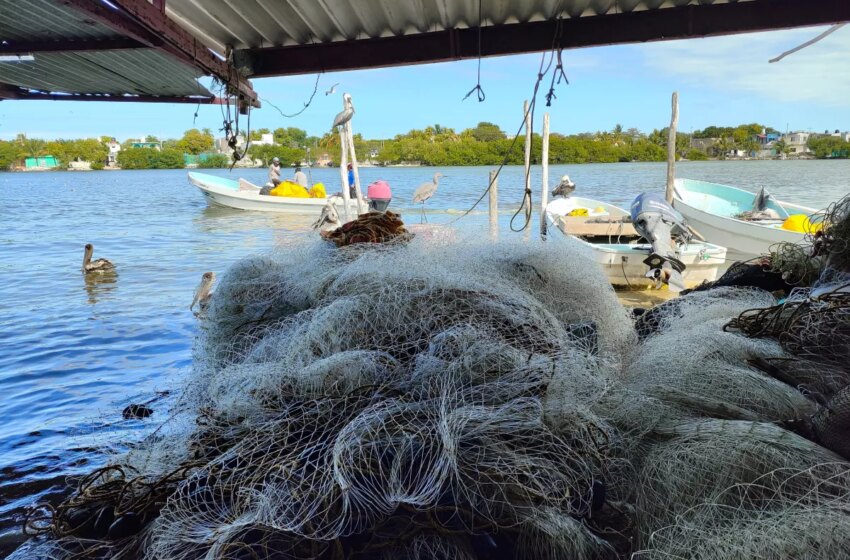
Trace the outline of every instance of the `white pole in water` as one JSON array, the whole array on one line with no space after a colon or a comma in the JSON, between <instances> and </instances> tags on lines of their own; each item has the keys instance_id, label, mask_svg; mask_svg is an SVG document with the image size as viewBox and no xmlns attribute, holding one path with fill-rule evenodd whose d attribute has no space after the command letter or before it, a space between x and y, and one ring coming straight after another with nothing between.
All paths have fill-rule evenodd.
<instances>
[{"instance_id":1,"label":"white pole in water","mask_svg":"<svg viewBox=\"0 0 850 560\"><path fill-rule=\"evenodd\" d=\"M678 98L678 92L672 93L672 116L669 130L668 139L667 172L666 192L665 196L668 203L672 204L674 195L675 173L676 139L679 113Z\"/></svg>"},{"instance_id":2,"label":"white pole in water","mask_svg":"<svg viewBox=\"0 0 850 560\"><path fill-rule=\"evenodd\" d=\"M532 131L531 124L531 118L528 101L525 101L523 107L525 118L525 130L526 128L524 167L525 167L525 193L527 193L529 197L528 203L531 205L531 198L530 196L531 188L530 165L531 155ZM524 238L527 240L530 236L530 223L529 226L525 231Z\"/></svg>"},{"instance_id":3,"label":"white pole in water","mask_svg":"<svg viewBox=\"0 0 850 560\"><path fill-rule=\"evenodd\" d=\"M494 241L498 239L498 174L496 170L491 170L489 174L489 231L491 239Z\"/></svg>"},{"instance_id":4,"label":"white pole in water","mask_svg":"<svg viewBox=\"0 0 850 560\"><path fill-rule=\"evenodd\" d=\"M358 165L355 150L352 130L351 127L351 120L344 125L350 158L353 169L355 185L355 189L358 206L358 214L362 214L367 211L361 190Z\"/></svg>"},{"instance_id":5,"label":"white pole in water","mask_svg":"<svg viewBox=\"0 0 850 560\"><path fill-rule=\"evenodd\" d=\"M543 119L542 144L541 162L542 164L542 186L541 201L540 228L541 238L545 240L547 235L546 207L548 200L549 176L549 146L550 124L550 117L548 113L545 113Z\"/></svg>"},{"instance_id":6,"label":"white pole in water","mask_svg":"<svg viewBox=\"0 0 850 560\"><path fill-rule=\"evenodd\" d=\"M340 145L341 149L340 156L340 171L342 186L342 195L344 207L344 219L346 223L351 221L350 210L350 198L347 171L347 149L346 130L344 126L340 128Z\"/></svg>"}]
</instances>

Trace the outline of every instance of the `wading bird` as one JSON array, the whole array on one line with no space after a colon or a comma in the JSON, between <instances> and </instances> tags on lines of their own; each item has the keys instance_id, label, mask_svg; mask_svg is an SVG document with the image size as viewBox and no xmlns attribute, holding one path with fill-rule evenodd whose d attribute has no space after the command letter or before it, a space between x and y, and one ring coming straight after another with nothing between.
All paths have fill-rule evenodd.
<instances>
[{"instance_id":1,"label":"wading bird","mask_svg":"<svg viewBox=\"0 0 850 560\"><path fill-rule=\"evenodd\" d=\"M434 173L433 181L421 184L414 192L413 197L413 203L422 203L422 221L428 222L424 212L424 203L428 200L437 192L439 179L443 176L440 172Z\"/></svg>"},{"instance_id":2,"label":"wading bird","mask_svg":"<svg viewBox=\"0 0 850 560\"><path fill-rule=\"evenodd\" d=\"M200 317L206 311L212 296L212 288L215 281L216 277L214 272L211 271L203 273L201 281L195 290L194 297L189 309L193 311L193 313L196 317ZM198 305L198 311L193 310L196 304Z\"/></svg>"},{"instance_id":3,"label":"wading bird","mask_svg":"<svg viewBox=\"0 0 850 560\"><path fill-rule=\"evenodd\" d=\"M115 267L111 261L102 258L92 261L93 249L93 244L86 244L85 246L82 270L85 274L108 272L114 271Z\"/></svg>"},{"instance_id":4,"label":"wading bird","mask_svg":"<svg viewBox=\"0 0 850 560\"><path fill-rule=\"evenodd\" d=\"M343 94L344 110L337 114L333 122L332 129L336 129L340 126L343 126L352 119L355 111L352 103L351 96L347 93Z\"/></svg>"},{"instance_id":5,"label":"wading bird","mask_svg":"<svg viewBox=\"0 0 850 560\"><path fill-rule=\"evenodd\" d=\"M558 185L554 188L552 192L552 196L561 196L565 198L574 192L576 187L575 183L572 181L568 175L562 176Z\"/></svg>"}]
</instances>

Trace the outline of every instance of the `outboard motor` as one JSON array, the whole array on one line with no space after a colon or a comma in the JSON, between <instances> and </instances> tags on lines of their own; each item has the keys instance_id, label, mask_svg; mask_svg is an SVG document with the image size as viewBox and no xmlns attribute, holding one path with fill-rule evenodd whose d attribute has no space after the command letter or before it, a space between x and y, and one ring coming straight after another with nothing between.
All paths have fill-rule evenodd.
<instances>
[{"instance_id":1,"label":"outboard motor","mask_svg":"<svg viewBox=\"0 0 850 560\"><path fill-rule=\"evenodd\" d=\"M683 216L659 195L650 193L642 193L633 202L630 210L632 222L637 232L651 244L652 252L643 262L650 267L647 277L655 279L657 288L663 283L668 283L672 291L682 291L685 287L681 273L686 267L676 256L673 238L687 243L692 237Z\"/></svg>"},{"instance_id":2,"label":"outboard motor","mask_svg":"<svg viewBox=\"0 0 850 560\"><path fill-rule=\"evenodd\" d=\"M386 211L392 199L392 195L390 187L388 183L382 180L379 180L370 184L367 189L367 197L369 201L369 211L382 212Z\"/></svg>"}]
</instances>

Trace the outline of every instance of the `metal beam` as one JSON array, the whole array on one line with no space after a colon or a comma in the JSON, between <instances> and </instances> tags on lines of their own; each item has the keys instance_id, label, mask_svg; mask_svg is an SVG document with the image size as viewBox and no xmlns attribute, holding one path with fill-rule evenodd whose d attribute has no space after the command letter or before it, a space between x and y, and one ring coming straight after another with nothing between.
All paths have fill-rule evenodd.
<instances>
[{"instance_id":1,"label":"metal beam","mask_svg":"<svg viewBox=\"0 0 850 560\"><path fill-rule=\"evenodd\" d=\"M150 47L162 50L183 63L196 68L205 74L214 76L226 84L241 97L244 103L259 107L257 96L248 80L238 75L227 63L216 56L202 43L169 18L160 8L145 0L110 0L110 4L117 6L118 10L112 9L99 0L59 0L62 4L84 13L123 35L136 40Z\"/></svg>"},{"instance_id":2,"label":"metal beam","mask_svg":"<svg viewBox=\"0 0 850 560\"><path fill-rule=\"evenodd\" d=\"M228 100L215 97L171 96L163 96L141 95L129 96L102 94L69 94L42 92L36 92L0 82L0 100L8 99L13 100L38 100L61 101L86 101L119 102L171 103L203 104L224 105Z\"/></svg>"},{"instance_id":3,"label":"metal beam","mask_svg":"<svg viewBox=\"0 0 850 560\"><path fill-rule=\"evenodd\" d=\"M556 20L489 26L481 29L481 56L493 56L549 50L557 33L561 47L569 49L584 47L715 36L817 25L850 21L850 0L751 0L731 3L686 6ZM467 28L391 37L305 45L250 49L240 52L241 57L250 59L249 67L253 68L252 77L264 77L403 65L459 60L478 57L478 28Z\"/></svg>"},{"instance_id":4,"label":"metal beam","mask_svg":"<svg viewBox=\"0 0 850 560\"><path fill-rule=\"evenodd\" d=\"M148 48L148 46L134 39L124 37L107 39L55 40L17 41L9 41L0 43L0 54L16 54L39 53L99 51Z\"/></svg>"}]
</instances>

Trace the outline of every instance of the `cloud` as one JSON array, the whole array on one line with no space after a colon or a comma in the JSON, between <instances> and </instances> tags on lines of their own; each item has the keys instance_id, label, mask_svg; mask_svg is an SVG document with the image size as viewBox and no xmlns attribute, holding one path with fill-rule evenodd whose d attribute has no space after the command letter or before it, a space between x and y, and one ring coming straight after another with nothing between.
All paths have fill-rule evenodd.
<instances>
[{"instance_id":1,"label":"cloud","mask_svg":"<svg viewBox=\"0 0 850 560\"><path fill-rule=\"evenodd\" d=\"M828 28L823 27L695 40L678 41L645 45L640 49L647 66L654 71L682 80L690 85L712 89L720 93L746 93L781 102L810 102L846 107L850 104L850 75L847 71L847 57L850 52L850 26L839 30L818 43L773 64L767 61L815 36Z\"/></svg>"}]
</instances>

